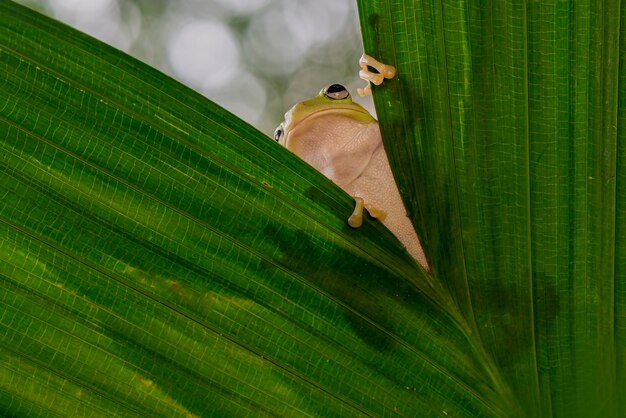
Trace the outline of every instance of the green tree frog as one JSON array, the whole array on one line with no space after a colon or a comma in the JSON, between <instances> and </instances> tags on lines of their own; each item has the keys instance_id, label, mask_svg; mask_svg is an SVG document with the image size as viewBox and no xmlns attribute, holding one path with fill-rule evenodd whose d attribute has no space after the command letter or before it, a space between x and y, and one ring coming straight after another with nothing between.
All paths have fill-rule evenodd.
<instances>
[{"instance_id":1,"label":"green tree frog","mask_svg":"<svg viewBox=\"0 0 626 418\"><path fill-rule=\"evenodd\" d=\"M297 155L334 182L352 196L356 202L354 211L347 221L352 228L361 227L364 207L372 217L377 218L398 237L413 257L427 270L430 270L418 238L404 207L387 159L377 121L361 106L353 102L349 93L343 85L333 84L323 89L316 97L297 104L285 114L285 121L275 130L274 139Z\"/></svg>"}]
</instances>

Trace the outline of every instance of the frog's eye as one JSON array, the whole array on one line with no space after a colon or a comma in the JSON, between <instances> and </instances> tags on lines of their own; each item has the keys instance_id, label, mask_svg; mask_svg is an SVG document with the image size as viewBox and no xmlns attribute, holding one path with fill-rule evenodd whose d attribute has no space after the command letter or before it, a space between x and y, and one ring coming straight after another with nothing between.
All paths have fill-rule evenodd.
<instances>
[{"instance_id":1,"label":"frog's eye","mask_svg":"<svg viewBox=\"0 0 626 418\"><path fill-rule=\"evenodd\" d=\"M339 84L332 84L324 89L323 92L324 96L330 99L337 100L342 100L346 99L350 97L349 93L345 87Z\"/></svg>"},{"instance_id":2,"label":"frog's eye","mask_svg":"<svg viewBox=\"0 0 626 418\"><path fill-rule=\"evenodd\" d=\"M284 133L283 125L282 124L278 126L274 132L274 139L277 141L279 141L283 135Z\"/></svg>"}]
</instances>

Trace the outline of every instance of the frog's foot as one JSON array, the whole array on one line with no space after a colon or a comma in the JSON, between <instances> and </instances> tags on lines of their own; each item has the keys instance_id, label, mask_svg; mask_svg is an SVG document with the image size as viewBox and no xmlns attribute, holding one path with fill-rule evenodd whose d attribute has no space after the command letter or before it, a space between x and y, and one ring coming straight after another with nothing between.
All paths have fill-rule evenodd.
<instances>
[{"instance_id":1,"label":"frog's foot","mask_svg":"<svg viewBox=\"0 0 626 418\"><path fill-rule=\"evenodd\" d=\"M355 197L355 207L353 212L348 219L348 224L353 228L358 228L362 226L363 218L363 209L365 208L370 216L377 219L383 220L386 215L384 212L377 209L371 204L365 204L363 198L359 197Z\"/></svg>"},{"instance_id":2,"label":"frog's foot","mask_svg":"<svg viewBox=\"0 0 626 418\"><path fill-rule=\"evenodd\" d=\"M352 213L348 219L348 224L353 228L358 228L362 225L363 219L363 213L364 203L363 199L359 197L355 197L355 207Z\"/></svg>"},{"instance_id":3,"label":"frog's foot","mask_svg":"<svg viewBox=\"0 0 626 418\"><path fill-rule=\"evenodd\" d=\"M386 213L385 212L374 207L373 205L369 204L364 204L365 208L368 212L371 217L377 219L381 220L381 221L385 219L386 215Z\"/></svg>"},{"instance_id":4,"label":"frog's foot","mask_svg":"<svg viewBox=\"0 0 626 418\"><path fill-rule=\"evenodd\" d=\"M358 88L357 91L360 96L371 94L371 86L370 82L379 85L386 79L390 79L394 77L396 73L395 67L381 63L370 56L365 54L363 54L359 61L362 70L359 73L360 78L368 82L367 86L364 88ZM374 68L377 72L377 74L368 70L368 66Z\"/></svg>"}]
</instances>

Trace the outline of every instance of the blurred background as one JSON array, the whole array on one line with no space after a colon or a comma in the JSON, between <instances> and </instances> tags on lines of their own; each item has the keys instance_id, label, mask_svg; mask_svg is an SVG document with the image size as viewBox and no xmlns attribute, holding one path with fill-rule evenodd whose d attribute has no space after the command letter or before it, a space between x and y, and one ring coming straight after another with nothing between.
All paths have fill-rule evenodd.
<instances>
[{"instance_id":1,"label":"blurred background","mask_svg":"<svg viewBox=\"0 0 626 418\"><path fill-rule=\"evenodd\" d=\"M358 60L362 52L362 46L355 0L39 0L18 0L18 2L64 22L131 55L169 75L202 94L269 135L282 120L285 112L296 102L316 95L323 86L336 82L347 86L354 99L373 112L372 98L362 99L356 94L356 88L366 84L358 78Z\"/></svg>"}]
</instances>

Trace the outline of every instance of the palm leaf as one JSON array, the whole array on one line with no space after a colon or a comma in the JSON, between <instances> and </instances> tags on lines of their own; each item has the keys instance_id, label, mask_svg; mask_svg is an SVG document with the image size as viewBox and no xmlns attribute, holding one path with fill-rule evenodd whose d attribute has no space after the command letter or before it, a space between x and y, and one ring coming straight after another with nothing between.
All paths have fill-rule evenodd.
<instances>
[{"instance_id":1,"label":"palm leaf","mask_svg":"<svg viewBox=\"0 0 626 418\"><path fill-rule=\"evenodd\" d=\"M344 222L351 209L351 198L274 142L219 107L162 74L97 41L6 0L0 4L0 36L2 84L1 220L0 411L10 416L69 416L349 415L413 414L417 411L445 411L453 415L498 415L509 407L493 371L468 336L469 329L445 292L422 272L389 232L375 221L354 232Z\"/></svg>"},{"instance_id":2,"label":"palm leaf","mask_svg":"<svg viewBox=\"0 0 626 418\"><path fill-rule=\"evenodd\" d=\"M528 416L624 416L626 410L618 392L624 381L625 252L623 240L625 221L624 171L626 152L618 140L625 138L624 122L624 32L619 25L626 13L619 2L471 2L359 2L366 51L398 66L398 76L374 94L386 144L406 205L423 241L436 277L450 292L469 323L474 325L483 345Z\"/></svg>"},{"instance_id":3,"label":"palm leaf","mask_svg":"<svg viewBox=\"0 0 626 418\"><path fill-rule=\"evenodd\" d=\"M424 243L435 277L424 274L385 228L372 221L356 232L345 225L352 199L305 164L239 119L160 73L99 42L11 2L0 2L2 152L0 156L0 412L10 416L234 416L249 415L320 416L391 415L415 416L618 415L617 389L624 380L624 288L615 278L623 276L625 251L618 239L625 220L623 186L624 148L616 141L623 128L623 96L618 3L595 4L548 2L523 4L388 2L360 2L366 51L399 67L398 77L377 90L375 97L389 154L409 212Z\"/></svg>"}]
</instances>

